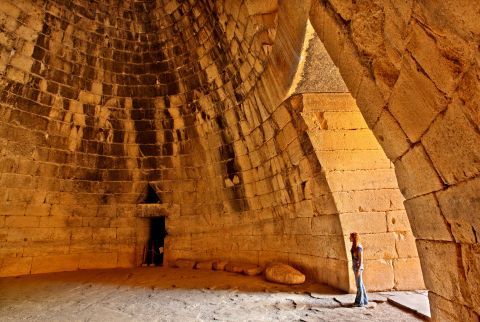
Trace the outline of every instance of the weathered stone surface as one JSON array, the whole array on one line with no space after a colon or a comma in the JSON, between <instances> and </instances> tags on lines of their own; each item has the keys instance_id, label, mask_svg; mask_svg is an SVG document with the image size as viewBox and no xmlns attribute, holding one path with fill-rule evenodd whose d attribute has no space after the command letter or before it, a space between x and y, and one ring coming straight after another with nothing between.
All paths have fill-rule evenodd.
<instances>
[{"instance_id":1,"label":"weathered stone surface","mask_svg":"<svg viewBox=\"0 0 480 322\"><path fill-rule=\"evenodd\" d=\"M478 244L473 245L462 245L462 264L465 269L468 288L470 292L472 301L473 307L476 308L476 313L480 315L480 296L477 291L480 286L480 248Z\"/></svg>"},{"instance_id":2,"label":"weathered stone surface","mask_svg":"<svg viewBox=\"0 0 480 322\"><path fill-rule=\"evenodd\" d=\"M397 254L395 246L396 240L396 234L389 232L390 233L385 233L369 234L361 235L362 243L364 250L364 258L368 260L370 259L381 260L385 259L386 260L396 258ZM346 243L350 244L348 241L349 236L346 236Z\"/></svg>"},{"instance_id":3,"label":"weathered stone surface","mask_svg":"<svg viewBox=\"0 0 480 322\"><path fill-rule=\"evenodd\" d=\"M418 258L406 258L402 259L397 259L393 261L394 274L395 278L395 289L402 290L422 289L425 287L424 284L422 272L420 268L420 262Z\"/></svg>"},{"instance_id":4,"label":"weathered stone surface","mask_svg":"<svg viewBox=\"0 0 480 322\"><path fill-rule=\"evenodd\" d=\"M440 174L444 182L451 185L469 178L475 177L480 171L480 148L478 143L480 140L480 135L476 129L472 127L470 122L462 110L463 108L457 99L448 108L445 114L436 119L422 139L423 144L435 167Z\"/></svg>"},{"instance_id":5,"label":"weathered stone surface","mask_svg":"<svg viewBox=\"0 0 480 322\"><path fill-rule=\"evenodd\" d=\"M244 268L244 263L234 262L228 262L225 267L225 271L235 273L242 273Z\"/></svg>"},{"instance_id":6,"label":"weathered stone surface","mask_svg":"<svg viewBox=\"0 0 480 322\"><path fill-rule=\"evenodd\" d=\"M450 301L432 292L429 292L430 307L432 314L432 320L445 321L463 321L474 322L478 321L479 315L475 313L466 306L454 301Z\"/></svg>"},{"instance_id":7,"label":"weathered stone surface","mask_svg":"<svg viewBox=\"0 0 480 322\"><path fill-rule=\"evenodd\" d=\"M411 228L409 220L407 214L405 210L395 210L393 211L388 211L387 214L387 231L393 231L402 232L402 231L406 232L411 231Z\"/></svg>"},{"instance_id":8,"label":"weathered stone surface","mask_svg":"<svg viewBox=\"0 0 480 322\"><path fill-rule=\"evenodd\" d=\"M263 268L257 265L244 265L243 268L242 273L245 275L249 276L253 276L261 274L263 272Z\"/></svg>"},{"instance_id":9,"label":"weathered stone surface","mask_svg":"<svg viewBox=\"0 0 480 322\"><path fill-rule=\"evenodd\" d=\"M215 261L210 260L208 261L201 261L196 263L195 266L196 269L212 270L213 266L213 264L218 261Z\"/></svg>"},{"instance_id":10,"label":"weathered stone surface","mask_svg":"<svg viewBox=\"0 0 480 322\"><path fill-rule=\"evenodd\" d=\"M305 275L287 264L275 263L268 266L265 270L265 278L269 281L284 284L301 284L305 282Z\"/></svg>"},{"instance_id":11,"label":"weathered stone surface","mask_svg":"<svg viewBox=\"0 0 480 322\"><path fill-rule=\"evenodd\" d=\"M384 111L381 115L378 121L373 129L373 131L379 142L385 152L386 156L392 160L395 160L405 153L410 147L410 142L406 135L396 120L389 111Z\"/></svg>"},{"instance_id":12,"label":"weathered stone surface","mask_svg":"<svg viewBox=\"0 0 480 322\"><path fill-rule=\"evenodd\" d=\"M175 262L175 266L179 268L187 268L192 269L195 267L196 263L195 261L187 259L177 259Z\"/></svg>"},{"instance_id":13,"label":"weathered stone surface","mask_svg":"<svg viewBox=\"0 0 480 322\"><path fill-rule=\"evenodd\" d=\"M471 215L478 213L480 206L480 200L479 196L480 186L480 178L476 178L468 182L462 183L452 187L437 194L440 207L447 221L450 222L452 233L456 241L466 243L478 243L480 235L480 218Z\"/></svg>"},{"instance_id":14,"label":"weathered stone surface","mask_svg":"<svg viewBox=\"0 0 480 322\"><path fill-rule=\"evenodd\" d=\"M451 260L450 254L457 251L458 246L454 243L437 242L422 240L417 240L417 246L423 257L421 258L423 267L429 267L424 272L425 283L429 288L429 290L439 295L448 300L453 301L467 305L471 303L471 295L467 283L463 279L463 268L459 262Z\"/></svg>"},{"instance_id":15,"label":"weathered stone surface","mask_svg":"<svg viewBox=\"0 0 480 322\"><path fill-rule=\"evenodd\" d=\"M413 58L406 56L402 61L403 65L402 70L393 90L389 105L389 109L407 135L411 142L417 142L430 125L433 120L440 112L446 108L447 102L444 96L435 86L433 82L420 71L417 70L417 64Z\"/></svg>"},{"instance_id":16,"label":"weathered stone surface","mask_svg":"<svg viewBox=\"0 0 480 322\"><path fill-rule=\"evenodd\" d=\"M345 232L351 232L355 231L361 234L376 233L385 233L387 230L385 216L385 212L362 212L360 213L346 213L340 214L340 220L342 223L342 227Z\"/></svg>"},{"instance_id":17,"label":"weathered stone surface","mask_svg":"<svg viewBox=\"0 0 480 322\"><path fill-rule=\"evenodd\" d=\"M61 271L68 271L77 270L79 265L80 257L78 254L70 254L68 255L55 255L36 257L33 258L31 272L33 274L50 272Z\"/></svg>"},{"instance_id":18,"label":"weathered stone surface","mask_svg":"<svg viewBox=\"0 0 480 322\"><path fill-rule=\"evenodd\" d=\"M378 260L367 260L364 264L364 270L363 277L365 286L368 291L375 291L391 289L395 286L394 278L394 269L391 260L385 260L382 259ZM353 279L353 273L350 268L350 273Z\"/></svg>"},{"instance_id":19,"label":"weathered stone surface","mask_svg":"<svg viewBox=\"0 0 480 322\"><path fill-rule=\"evenodd\" d=\"M389 303L393 303L395 305L405 309L410 310L423 317L427 319L431 318L430 306L428 301L427 294L421 294L412 292L408 292L405 294L399 293L401 294L396 294L388 297Z\"/></svg>"},{"instance_id":20,"label":"weathered stone surface","mask_svg":"<svg viewBox=\"0 0 480 322\"><path fill-rule=\"evenodd\" d=\"M405 205L414 236L419 239L441 240L450 241L452 240L452 235L445 219L443 216L434 194L427 194L429 195L420 196L406 201Z\"/></svg>"},{"instance_id":21,"label":"weathered stone surface","mask_svg":"<svg viewBox=\"0 0 480 322\"><path fill-rule=\"evenodd\" d=\"M420 195L426 194L435 191L441 190L443 186L442 183L424 149L420 144L411 149L399 160L395 164L395 169L400 189L407 199Z\"/></svg>"},{"instance_id":22,"label":"weathered stone surface","mask_svg":"<svg viewBox=\"0 0 480 322\"><path fill-rule=\"evenodd\" d=\"M341 308L339 303L334 300L334 296L353 304L354 294L344 295L331 295L337 293L335 289L322 285L307 283L293 286L270 283L261 278L256 278L223 272L161 268L149 269L136 268L103 271L99 270L60 273L52 274L47 277L41 275L16 278L5 278L0 281L0 299L3 304L1 310L3 320L36 320L40 315L47 320L71 320L73 315L76 320L90 320L101 319L109 321L125 318L124 306L128 305L129 313L134 316L144 316L147 320L158 319L161 310L161 319L172 321L193 320L199 315L209 321L222 320L234 311L236 320L254 320L277 321L291 320L293 310L298 319L309 319L344 320L346 314L350 319L377 321L393 320L398 321L421 321L409 312L385 303L370 306L368 310L353 308ZM87 310L78 310L78 303L90 303ZM373 301L386 299L376 294L368 294ZM99 305L108 296L108 310L105 304ZM53 279L55 283L55 292L51 292ZM130 287L124 286L126 278ZM149 287L145 287L146 281ZM297 304L295 309L293 302Z\"/></svg>"}]
</instances>

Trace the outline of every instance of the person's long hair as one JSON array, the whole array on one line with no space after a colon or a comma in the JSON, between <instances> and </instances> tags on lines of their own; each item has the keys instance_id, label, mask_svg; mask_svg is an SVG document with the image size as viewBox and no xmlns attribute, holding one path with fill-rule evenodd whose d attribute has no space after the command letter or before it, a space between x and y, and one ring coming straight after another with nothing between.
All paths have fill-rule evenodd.
<instances>
[{"instance_id":1,"label":"person's long hair","mask_svg":"<svg viewBox=\"0 0 480 322\"><path fill-rule=\"evenodd\" d=\"M351 250L355 255L358 255L358 246L360 242L360 237L358 233L354 232L350 234L350 236L353 240Z\"/></svg>"}]
</instances>

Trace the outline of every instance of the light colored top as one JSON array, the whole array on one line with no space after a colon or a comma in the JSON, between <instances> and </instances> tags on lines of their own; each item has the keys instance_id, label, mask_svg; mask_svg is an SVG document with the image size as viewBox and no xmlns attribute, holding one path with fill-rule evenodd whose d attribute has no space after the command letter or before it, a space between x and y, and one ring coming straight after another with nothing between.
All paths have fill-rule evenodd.
<instances>
[{"instance_id":1,"label":"light colored top","mask_svg":"<svg viewBox=\"0 0 480 322\"><path fill-rule=\"evenodd\" d=\"M357 254L356 254L352 251L351 250L352 260L352 267L354 271L361 270L363 270L364 269L363 264L363 248L361 245L357 245Z\"/></svg>"}]
</instances>

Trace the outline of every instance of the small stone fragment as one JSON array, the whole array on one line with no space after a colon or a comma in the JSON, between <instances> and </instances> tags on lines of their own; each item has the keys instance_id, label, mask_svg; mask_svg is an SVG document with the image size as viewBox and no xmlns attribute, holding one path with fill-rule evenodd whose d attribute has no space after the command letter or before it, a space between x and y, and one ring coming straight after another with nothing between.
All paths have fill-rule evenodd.
<instances>
[{"instance_id":1,"label":"small stone fragment","mask_svg":"<svg viewBox=\"0 0 480 322\"><path fill-rule=\"evenodd\" d=\"M215 261L210 260L208 261L204 261L198 262L195 266L196 269L207 270L211 270Z\"/></svg>"},{"instance_id":2,"label":"small stone fragment","mask_svg":"<svg viewBox=\"0 0 480 322\"><path fill-rule=\"evenodd\" d=\"M228 272L238 273L242 273L243 272L243 268L241 263L232 262L228 262L228 264L226 264L225 269Z\"/></svg>"},{"instance_id":3,"label":"small stone fragment","mask_svg":"<svg viewBox=\"0 0 480 322\"><path fill-rule=\"evenodd\" d=\"M247 275L248 276L253 276L261 274L263 272L263 268L257 265L248 265L248 264L243 267L243 274Z\"/></svg>"},{"instance_id":4,"label":"small stone fragment","mask_svg":"<svg viewBox=\"0 0 480 322\"><path fill-rule=\"evenodd\" d=\"M175 266L179 268L188 268L193 269L195 266L196 262L192 260L186 259L177 259L175 262Z\"/></svg>"},{"instance_id":5,"label":"small stone fragment","mask_svg":"<svg viewBox=\"0 0 480 322\"><path fill-rule=\"evenodd\" d=\"M219 260L216 261L212 263L214 264L212 265L214 270L225 270L225 266L229 263L227 261Z\"/></svg>"}]
</instances>

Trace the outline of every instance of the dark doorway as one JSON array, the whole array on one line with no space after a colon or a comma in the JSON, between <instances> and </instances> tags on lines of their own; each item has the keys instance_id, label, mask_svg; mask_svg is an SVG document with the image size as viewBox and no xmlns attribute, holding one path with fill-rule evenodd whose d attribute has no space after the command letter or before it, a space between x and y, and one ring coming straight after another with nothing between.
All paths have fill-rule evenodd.
<instances>
[{"instance_id":1,"label":"dark doorway","mask_svg":"<svg viewBox=\"0 0 480 322\"><path fill-rule=\"evenodd\" d=\"M164 246L164 240L166 236L165 221L165 217L154 217L149 219L150 221L150 232L149 239L146 246L144 250L143 265L147 266L160 266L163 264Z\"/></svg>"}]
</instances>

